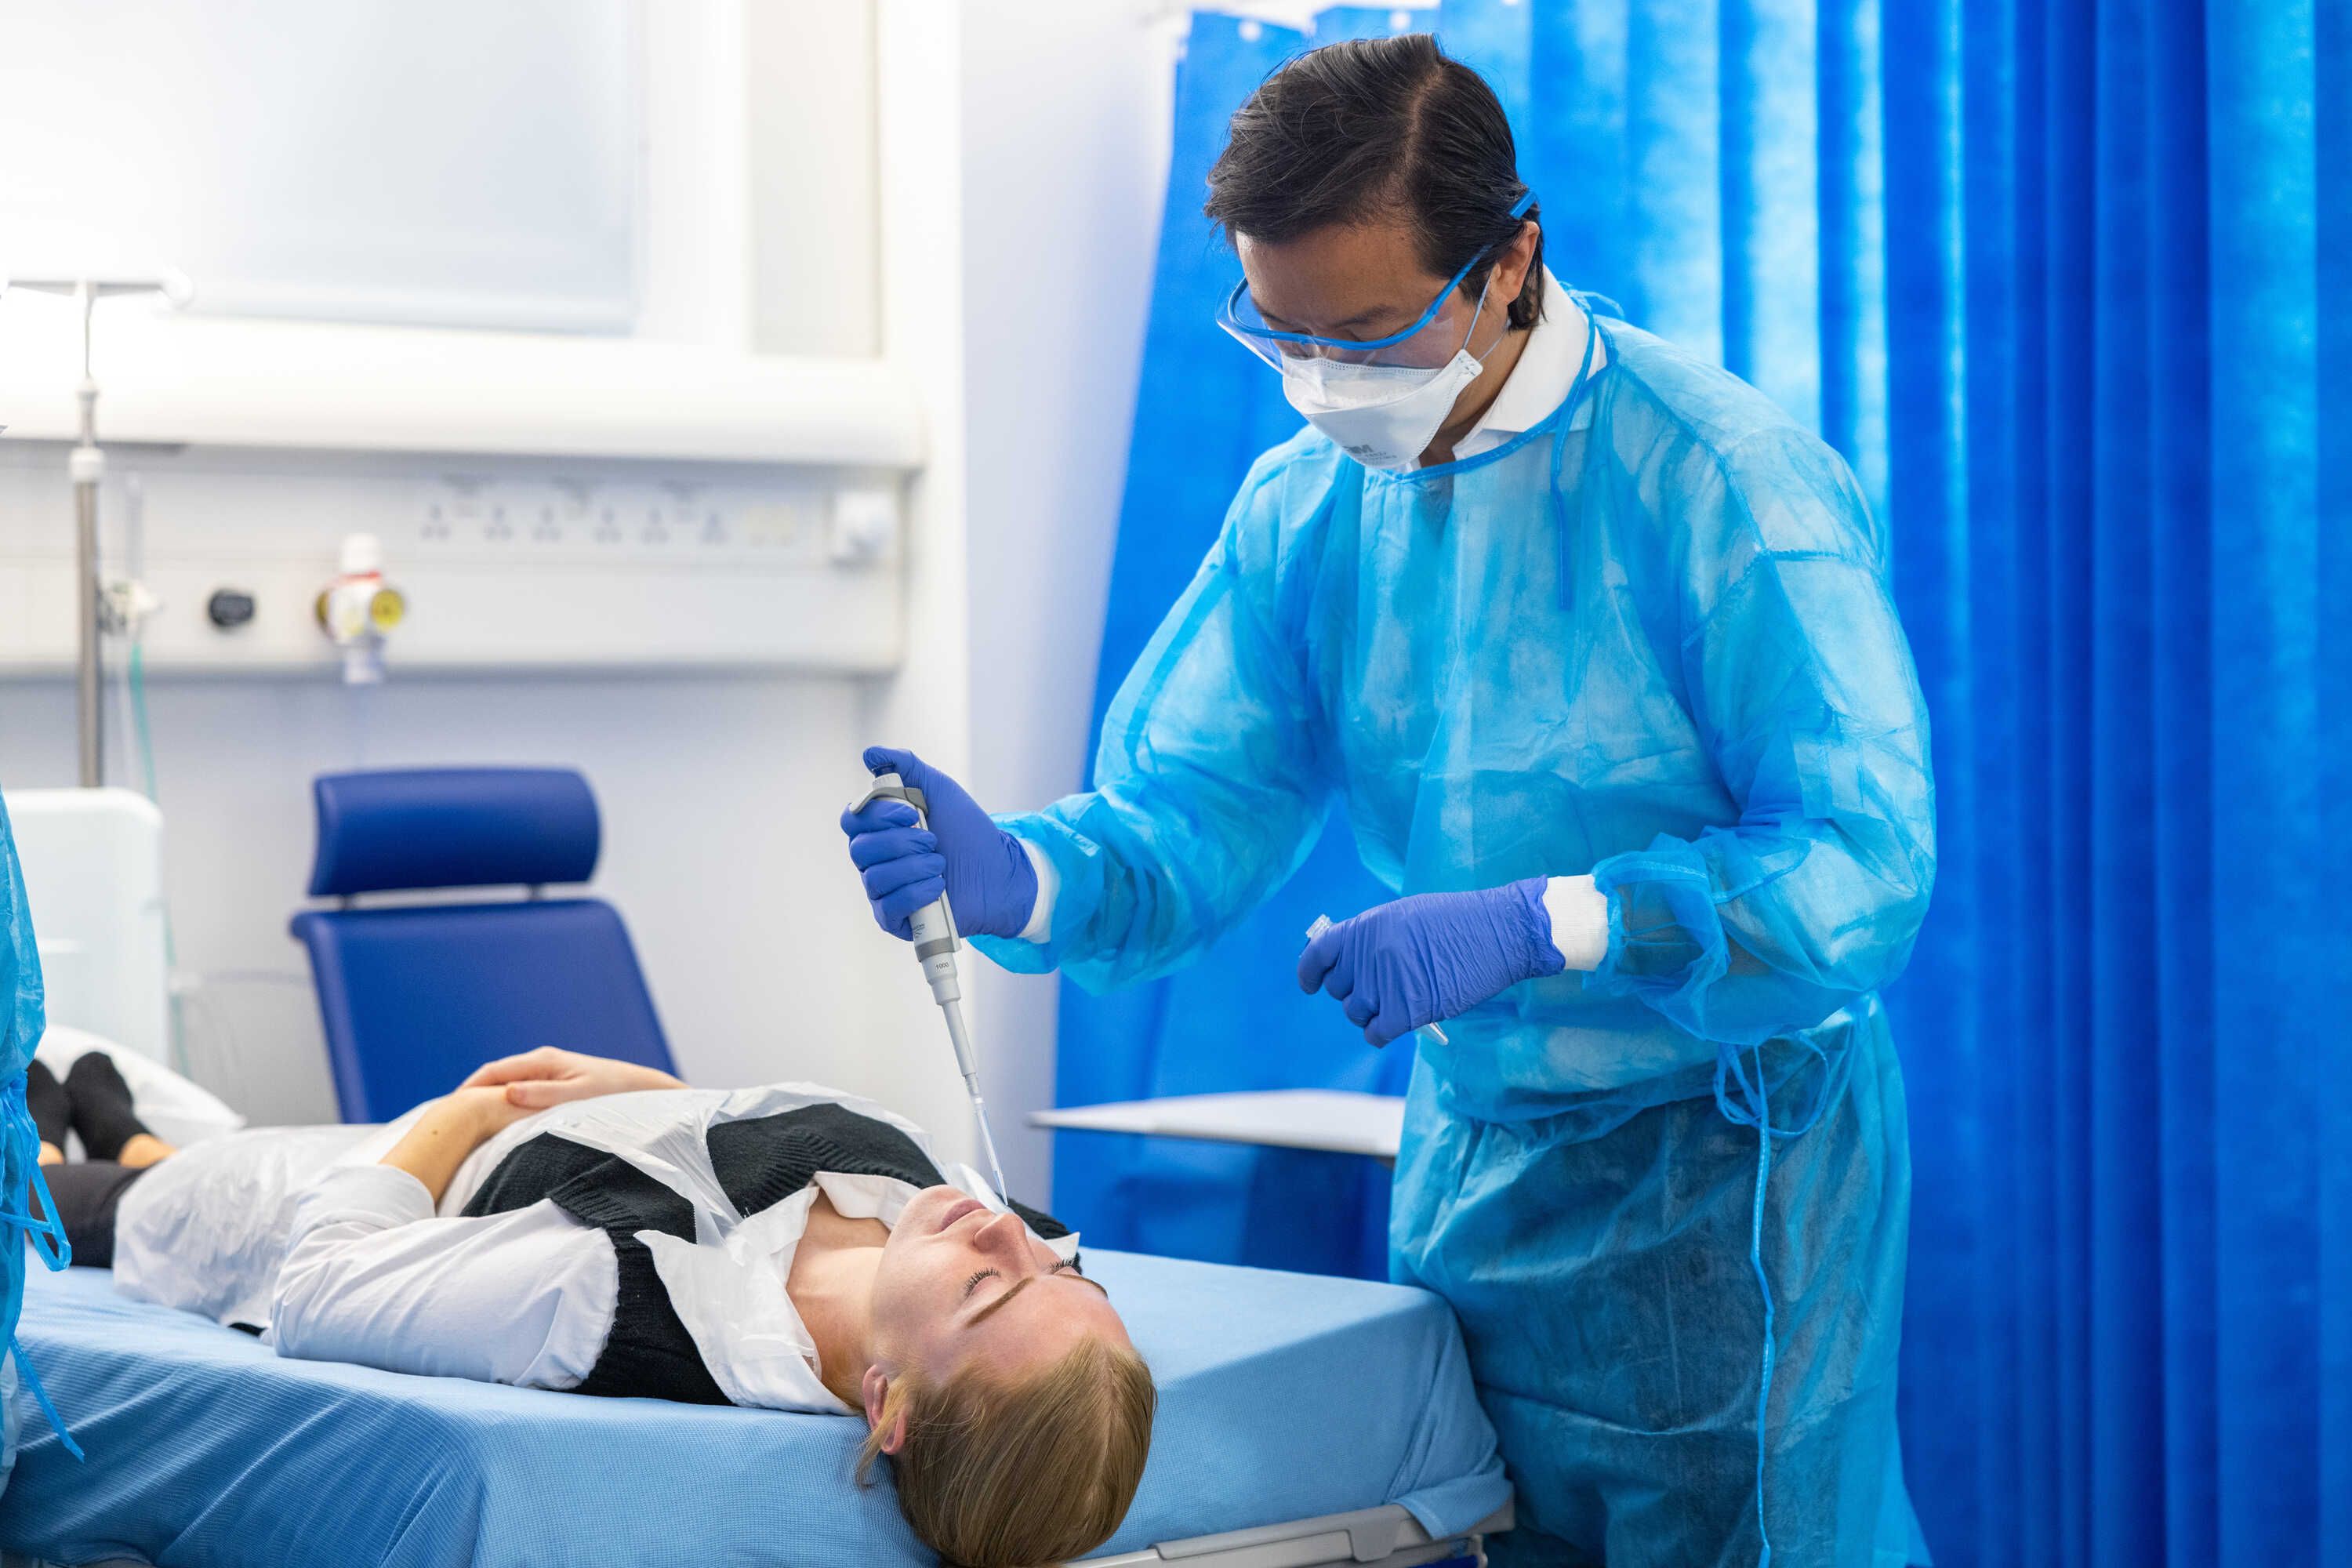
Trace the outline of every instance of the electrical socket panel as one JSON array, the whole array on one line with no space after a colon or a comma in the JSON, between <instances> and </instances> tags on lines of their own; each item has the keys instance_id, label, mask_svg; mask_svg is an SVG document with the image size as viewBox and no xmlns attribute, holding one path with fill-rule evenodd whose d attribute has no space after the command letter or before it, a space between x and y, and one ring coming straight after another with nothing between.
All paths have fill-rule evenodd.
<instances>
[{"instance_id":1,"label":"electrical socket panel","mask_svg":"<svg viewBox=\"0 0 2352 1568\"><path fill-rule=\"evenodd\" d=\"M417 558L463 560L485 563L556 563L590 567L645 563L718 569L817 566L830 563L822 527L832 498L824 491L765 490L751 487L594 485L575 481L482 483L445 478L421 486L411 529L399 543ZM887 504L896 509L896 491L881 491Z\"/></svg>"},{"instance_id":2,"label":"electrical socket panel","mask_svg":"<svg viewBox=\"0 0 2352 1568\"><path fill-rule=\"evenodd\" d=\"M904 651L904 483L893 471L735 464L565 463L560 468L512 458L466 461L383 456L124 447L112 453L101 505L102 576L138 576L163 602L143 630L150 670L331 670L337 661L312 609L320 591L335 578L342 538L370 532L382 542L384 580L405 596L409 616L386 644L386 668L614 668L642 666L888 670ZM0 670L65 669L73 660L71 515L61 445L0 442ZM251 597L250 613L230 624L209 609L221 595ZM859 549L841 549L843 519L853 524Z\"/></svg>"}]
</instances>

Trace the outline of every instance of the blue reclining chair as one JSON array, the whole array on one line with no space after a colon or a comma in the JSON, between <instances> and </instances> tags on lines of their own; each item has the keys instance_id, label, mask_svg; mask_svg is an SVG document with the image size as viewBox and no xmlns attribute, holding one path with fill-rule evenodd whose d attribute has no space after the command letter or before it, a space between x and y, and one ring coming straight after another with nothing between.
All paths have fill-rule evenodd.
<instances>
[{"instance_id":1,"label":"blue reclining chair","mask_svg":"<svg viewBox=\"0 0 2352 1568\"><path fill-rule=\"evenodd\" d=\"M481 1062L548 1044L672 1070L672 1059L624 923L612 907L593 898L541 899L543 886L585 882L597 864L601 828L595 800L582 774L562 769L462 768L321 774L314 783L318 840L309 894L341 900L341 907L298 913L290 931L308 947L341 1110L345 1121L383 1121L452 1088ZM388 891L523 887L526 900L357 909L357 895Z\"/></svg>"}]
</instances>

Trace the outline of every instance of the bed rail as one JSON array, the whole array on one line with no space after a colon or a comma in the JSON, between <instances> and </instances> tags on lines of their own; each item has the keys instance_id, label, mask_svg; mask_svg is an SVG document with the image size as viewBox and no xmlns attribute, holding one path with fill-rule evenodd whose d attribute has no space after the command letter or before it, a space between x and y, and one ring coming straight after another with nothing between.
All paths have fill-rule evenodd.
<instances>
[{"instance_id":1,"label":"bed rail","mask_svg":"<svg viewBox=\"0 0 2352 1568\"><path fill-rule=\"evenodd\" d=\"M1399 1504L1161 1543L1141 1551L1089 1559L1073 1568L1162 1568L1176 1563L1190 1568L1344 1568L1353 1564L1376 1568L1412 1568L1466 1557L1484 1564L1483 1539L1513 1527L1514 1506L1507 1504L1465 1533L1433 1538ZM0 1552L0 1568L53 1568L42 1559ZM143 1568L131 1559L110 1559L85 1568Z\"/></svg>"},{"instance_id":2,"label":"bed rail","mask_svg":"<svg viewBox=\"0 0 2352 1568\"><path fill-rule=\"evenodd\" d=\"M1380 1568L1410 1568L1467 1556L1484 1563L1483 1538L1512 1528L1515 1511L1509 1503L1465 1532L1433 1538L1405 1509L1397 1504L1160 1543L1145 1550L1085 1560L1082 1568L1161 1568L1176 1563L1190 1568L1337 1568L1352 1563Z\"/></svg>"}]
</instances>

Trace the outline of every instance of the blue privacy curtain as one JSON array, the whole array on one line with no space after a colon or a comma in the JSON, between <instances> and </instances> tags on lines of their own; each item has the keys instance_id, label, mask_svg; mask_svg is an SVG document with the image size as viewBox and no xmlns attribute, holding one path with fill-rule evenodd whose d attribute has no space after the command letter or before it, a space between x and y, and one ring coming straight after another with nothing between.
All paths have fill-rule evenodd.
<instances>
[{"instance_id":1,"label":"blue privacy curtain","mask_svg":"<svg viewBox=\"0 0 2352 1568\"><path fill-rule=\"evenodd\" d=\"M1891 1001L1909 1083L1915 1183L1903 1395L1908 1478L1939 1563L2129 1568L2352 1564L2352 5L2338 0L1451 0L1434 11L1325 11L1311 36L1203 12L1178 70L1173 163L1095 716L1207 547L1248 459L1297 427L1273 380L1209 321L1236 268L1198 211L1226 117L1270 67L1302 47L1343 36L1428 26L1494 80L1512 116L1557 274L1761 386L1849 457L1891 530L1898 593L1934 719L1942 858L1930 922ZM1407 1066L1297 995L1288 974L1305 924L1378 900L1338 820L1278 902L1178 977L1104 999L1065 988L1059 1090L1064 1102L1305 1083L1396 1089ZM1066 1135L1057 1151L1056 1208L1103 1245L1378 1274L1382 1184L1340 1161Z\"/></svg>"},{"instance_id":2,"label":"blue privacy curtain","mask_svg":"<svg viewBox=\"0 0 2352 1568\"><path fill-rule=\"evenodd\" d=\"M1899 594L1933 711L1943 852L1934 911L1894 1004L1911 1090L1916 1181L1904 1378L1906 1458L1928 1536L1945 1563L2195 1568L2352 1563L2352 11L2336 0L1951 5L1886 5L1883 75L1891 493Z\"/></svg>"}]
</instances>

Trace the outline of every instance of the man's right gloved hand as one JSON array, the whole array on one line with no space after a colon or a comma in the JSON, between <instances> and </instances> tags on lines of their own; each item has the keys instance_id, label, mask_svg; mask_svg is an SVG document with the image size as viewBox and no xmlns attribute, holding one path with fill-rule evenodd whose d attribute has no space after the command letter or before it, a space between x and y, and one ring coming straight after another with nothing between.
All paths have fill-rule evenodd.
<instances>
[{"instance_id":1,"label":"man's right gloved hand","mask_svg":"<svg viewBox=\"0 0 2352 1568\"><path fill-rule=\"evenodd\" d=\"M905 750L872 746L863 755L869 772L891 771L925 798L929 824L919 827L913 808L898 801L876 801L862 811L845 810L840 822L877 924L902 940L910 939L909 917L945 892L960 932L1018 938L1029 923L1038 892L1035 870L1019 839L1000 828L954 780Z\"/></svg>"}]
</instances>

